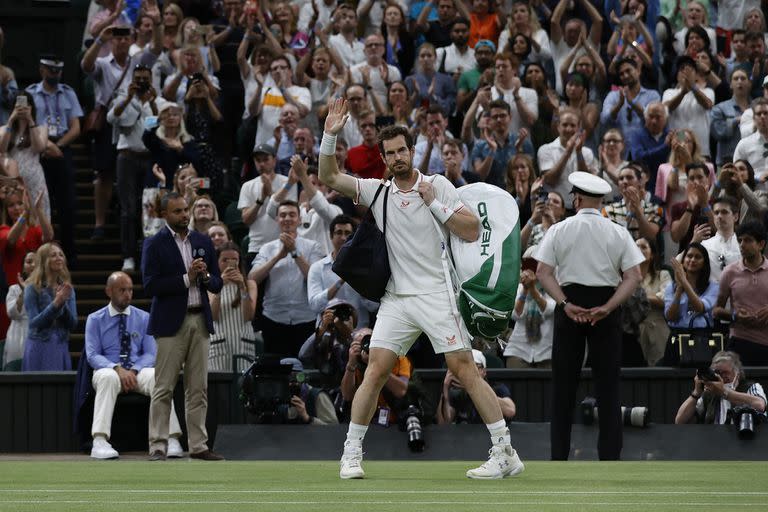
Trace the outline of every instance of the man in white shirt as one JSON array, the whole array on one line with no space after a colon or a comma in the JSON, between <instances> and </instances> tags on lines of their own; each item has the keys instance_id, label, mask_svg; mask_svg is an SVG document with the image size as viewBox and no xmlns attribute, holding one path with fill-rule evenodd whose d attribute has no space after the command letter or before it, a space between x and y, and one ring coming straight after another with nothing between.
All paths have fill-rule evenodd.
<instances>
[{"instance_id":1,"label":"man in white shirt","mask_svg":"<svg viewBox=\"0 0 768 512\"><path fill-rule=\"evenodd\" d=\"M726 266L740 259L741 255L737 238L735 234L735 224L739 214L739 208L735 200L728 196L724 196L717 199L713 204L714 223L716 230L715 236L707 238L710 228L708 223L697 226L694 230L692 241L699 241L707 250L710 262L710 279L719 282L721 273Z\"/></svg>"},{"instance_id":2,"label":"man in white shirt","mask_svg":"<svg viewBox=\"0 0 768 512\"><path fill-rule=\"evenodd\" d=\"M370 101L368 97L366 89L360 85L352 84L347 87L343 94L349 105L349 119L344 128L343 137L347 143L349 148L355 147L363 144L363 136L359 126L360 114L369 110Z\"/></svg>"},{"instance_id":3,"label":"man in white shirt","mask_svg":"<svg viewBox=\"0 0 768 512\"><path fill-rule=\"evenodd\" d=\"M551 51L555 70L560 70L562 63L567 56L578 43L582 34L587 38L587 30L585 22L579 18L572 18L565 23L564 28L561 28L561 20L566 10L572 2L568 0L560 0L556 7L554 8L550 22L550 31ZM587 12L591 19L591 26L586 44L590 44L595 48L600 48L603 23L602 16L589 0L577 0ZM556 72L556 89L559 94L564 94L561 73Z\"/></svg>"},{"instance_id":4,"label":"man in white shirt","mask_svg":"<svg viewBox=\"0 0 768 512\"><path fill-rule=\"evenodd\" d=\"M494 392L481 377L473 361L469 336L455 307L451 285L446 280L441 258L441 240L450 232L470 242L477 240L479 233L478 218L462 204L454 187L441 175L428 178L412 167L414 150L409 129L397 126L386 126L379 135L383 159L394 178L387 185L376 179L357 179L339 172L334 155L336 138L347 119L345 101L337 100L330 106L321 147L319 167L321 182L366 206L371 206L378 191L372 213L379 227L383 225L383 207L387 204L386 239L391 272L371 339L368 364L364 380L354 395L350 425L341 462L340 479L363 478L362 459L362 442L375 409L377 398L399 357L404 355L422 332L427 334L436 352L444 353L448 368L463 383L490 432L493 445L488 462L467 472L469 478L497 479L518 474L525 468L511 445L510 435Z\"/></svg>"},{"instance_id":5,"label":"man in white shirt","mask_svg":"<svg viewBox=\"0 0 768 512\"><path fill-rule=\"evenodd\" d=\"M453 44L436 49L436 61L435 66L439 72L450 74L454 76L454 82L458 82L461 73L475 68L477 64L474 55L474 50L468 46L470 22L464 18L456 18L450 26L450 36Z\"/></svg>"},{"instance_id":6,"label":"man in white shirt","mask_svg":"<svg viewBox=\"0 0 768 512\"><path fill-rule=\"evenodd\" d=\"M280 229L279 238L267 243L263 246L254 260L248 278L256 281L263 289L264 302L261 326L265 352L286 357L297 357L304 341L314 332L316 316L309 307L307 295L307 277L310 265L326 256L318 243L298 236L297 230L300 218L299 205L293 201L283 201L277 209L277 222ZM262 284L269 277L265 286Z\"/></svg>"},{"instance_id":7,"label":"man in white shirt","mask_svg":"<svg viewBox=\"0 0 768 512\"><path fill-rule=\"evenodd\" d=\"M537 154L539 166L545 183L550 189L559 193L566 201L566 208L570 210L573 206L568 179L569 175L577 171L583 171L595 174L595 160L592 151L588 148L583 147L585 135L581 129L579 113L570 108L561 109L558 125L559 137L552 142L541 146Z\"/></svg>"},{"instance_id":8,"label":"man in white shirt","mask_svg":"<svg viewBox=\"0 0 768 512\"><path fill-rule=\"evenodd\" d=\"M502 99L511 106L509 132L516 133L523 127L531 128L538 118L538 96L535 90L523 86L517 74L520 62L512 53L499 53L495 58L495 67L496 73L491 93L491 100Z\"/></svg>"},{"instance_id":9,"label":"man in white shirt","mask_svg":"<svg viewBox=\"0 0 768 512\"><path fill-rule=\"evenodd\" d=\"M316 0L314 1L308 1L303 4L299 10L297 26L299 31L309 34L311 29L319 30L323 27L327 27L331 22L332 13L337 8L337 0ZM310 27L312 20L315 23Z\"/></svg>"},{"instance_id":10,"label":"man in white shirt","mask_svg":"<svg viewBox=\"0 0 768 512\"><path fill-rule=\"evenodd\" d=\"M675 130L688 128L696 134L702 156L710 156L710 124L709 113L714 105L715 95L711 88L702 86L705 82L698 77L696 63L693 59L686 55L677 59L677 87L665 90L662 96L662 101L669 111L668 125L671 130Z\"/></svg>"},{"instance_id":11,"label":"man in white shirt","mask_svg":"<svg viewBox=\"0 0 768 512\"><path fill-rule=\"evenodd\" d=\"M333 21L338 27L339 33L329 37L329 43L338 53L346 66L350 67L365 61L364 46L362 42L358 40L356 35L357 25L357 14L354 8L348 4L340 4L334 13Z\"/></svg>"},{"instance_id":12,"label":"man in white shirt","mask_svg":"<svg viewBox=\"0 0 768 512\"><path fill-rule=\"evenodd\" d=\"M311 108L312 101L310 92L307 88L292 84L292 72L288 59L283 56L277 56L270 64L270 74L276 86L272 87L264 86L261 95L255 144L257 146L265 143L274 136L274 130L278 126L281 109L286 103L291 103L297 108L300 119L307 115Z\"/></svg>"},{"instance_id":13,"label":"man in white shirt","mask_svg":"<svg viewBox=\"0 0 768 512\"><path fill-rule=\"evenodd\" d=\"M266 206L272 194L282 188L287 188L289 193L285 195L284 199L297 199L297 189L295 184L288 184L288 177L275 173L275 151L273 147L265 144L255 147L253 153L253 163L259 175L255 178L244 183L241 188L238 203L238 208L241 212L241 217L244 224L249 227L249 239L247 263L251 263L263 245L279 237L279 229L277 223L267 215Z\"/></svg>"},{"instance_id":14,"label":"man in white shirt","mask_svg":"<svg viewBox=\"0 0 768 512\"><path fill-rule=\"evenodd\" d=\"M734 151L733 162L743 159L749 162L754 170L755 176L755 180L759 183L758 188L765 189L765 178L768 173L766 166L768 162L768 99L764 98L759 98L753 101L752 106L754 117L755 133L741 140L737 145Z\"/></svg>"},{"instance_id":15,"label":"man in white shirt","mask_svg":"<svg viewBox=\"0 0 768 512\"><path fill-rule=\"evenodd\" d=\"M402 79L401 73L397 67L387 64L383 59L385 52L385 42L383 36L379 34L376 34L366 37L364 50L366 59L365 62L354 65L350 69L352 83L361 84L371 93L376 95L382 105L387 105L387 94L388 84L394 81L398 81Z\"/></svg>"}]
</instances>

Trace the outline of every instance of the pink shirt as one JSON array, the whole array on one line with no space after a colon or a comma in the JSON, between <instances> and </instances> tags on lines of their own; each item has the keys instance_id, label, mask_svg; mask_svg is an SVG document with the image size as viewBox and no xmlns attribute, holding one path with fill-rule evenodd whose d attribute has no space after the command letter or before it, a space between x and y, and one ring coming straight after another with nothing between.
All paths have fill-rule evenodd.
<instances>
[{"instance_id":1,"label":"pink shirt","mask_svg":"<svg viewBox=\"0 0 768 512\"><path fill-rule=\"evenodd\" d=\"M732 310L744 309L754 312L765 306L768 295L768 260L763 256L763 263L757 270L753 271L745 267L741 259L727 266L721 275L720 284L720 294L730 297ZM743 339L763 345L768 345L768 333L765 327L755 327L747 326L737 321L731 327L731 336Z\"/></svg>"}]
</instances>

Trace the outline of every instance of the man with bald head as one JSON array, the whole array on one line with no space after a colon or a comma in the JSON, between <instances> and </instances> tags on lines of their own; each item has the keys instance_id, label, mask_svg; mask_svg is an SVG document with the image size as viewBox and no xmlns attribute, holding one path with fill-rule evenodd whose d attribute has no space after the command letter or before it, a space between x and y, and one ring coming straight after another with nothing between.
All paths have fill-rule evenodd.
<instances>
[{"instance_id":1,"label":"man with bald head","mask_svg":"<svg viewBox=\"0 0 768 512\"><path fill-rule=\"evenodd\" d=\"M96 393L92 429L93 442L91 457L97 459L116 459L119 455L109 442L113 413L117 397L120 393L135 392L151 397L155 382L154 366L157 348L155 338L147 333L149 313L132 306L133 284L130 276L123 272L114 272L108 278L105 291L110 300L109 304L88 316L85 333L85 351L88 363L94 370L92 383ZM183 451L178 439L181 434L180 426L174 409L172 407L170 418L170 437L168 445L168 457L182 457Z\"/></svg>"},{"instance_id":2,"label":"man with bald head","mask_svg":"<svg viewBox=\"0 0 768 512\"><path fill-rule=\"evenodd\" d=\"M661 164L668 162L670 151L670 140L669 129L667 125L668 117L668 108L659 101L653 101L644 108L644 126L639 130L633 131L629 136L626 142L627 151L633 160L642 162L650 171L649 181L646 188L653 193L655 187L657 170Z\"/></svg>"}]
</instances>

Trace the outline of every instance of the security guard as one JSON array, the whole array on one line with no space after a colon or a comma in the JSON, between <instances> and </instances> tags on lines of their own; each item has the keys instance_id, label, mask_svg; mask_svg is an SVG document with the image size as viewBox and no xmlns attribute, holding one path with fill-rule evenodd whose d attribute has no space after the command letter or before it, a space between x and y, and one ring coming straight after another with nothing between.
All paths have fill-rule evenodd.
<instances>
[{"instance_id":1,"label":"security guard","mask_svg":"<svg viewBox=\"0 0 768 512\"><path fill-rule=\"evenodd\" d=\"M595 390L600 409L598 451L600 460L619 460L622 446L622 439L619 388L622 337L619 306L632 294L641 281L640 264L644 259L628 231L600 214L602 197L612 189L605 180L586 172L575 172L567 177L572 186L573 204L577 214L552 226L547 232L535 256L538 261L537 277L546 291L556 302L552 360L553 387L551 429L551 460L567 460L570 449L571 427L579 375L583 360L586 340L593 363Z\"/></svg>"},{"instance_id":2,"label":"security guard","mask_svg":"<svg viewBox=\"0 0 768 512\"><path fill-rule=\"evenodd\" d=\"M76 140L80 133L80 118L83 112L75 92L70 86L60 83L64 63L59 57L52 55L41 55L39 63L42 81L25 88L34 98L36 113L36 124L47 125L49 141L54 144L48 146L41 160L52 205L56 210L60 227L59 231L63 249L67 257L69 268L75 267L75 255L74 232L76 213L75 178L70 144Z\"/></svg>"}]
</instances>

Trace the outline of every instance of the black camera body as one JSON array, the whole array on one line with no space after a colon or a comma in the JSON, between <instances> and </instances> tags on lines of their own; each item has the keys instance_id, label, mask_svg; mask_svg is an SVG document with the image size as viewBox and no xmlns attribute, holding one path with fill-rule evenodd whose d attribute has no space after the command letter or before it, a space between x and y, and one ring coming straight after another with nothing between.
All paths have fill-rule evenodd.
<instances>
[{"instance_id":1,"label":"black camera body","mask_svg":"<svg viewBox=\"0 0 768 512\"><path fill-rule=\"evenodd\" d=\"M760 413L753 408L745 405L741 405L732 408L729 412L732 420L735 425L737 425L739 439L746 440L752 440L755 436L755 425L760 423L762 416Z\"/></svg>"},{"instance_id":2,"label":"black camera body","mask_svg":"<svg viewBox=\"0 0 768 512\"><path fill-rule=\"evenodd\" d=\"M290 406L290 399L292 395L300 396L301 384L291 380L292 366L280 364L279 359L262 357L256 359L252 365L242 374L239 397L247 411L253 415L255 423L264 424L280 424L289 422L288 410Z\"/></svg>"},{"instance_id":3,"label":"black camera body","mask_svg":"<svg viewBox=\"0 0 768 512\"><path fill-rule=\"evenodd\" d=\"M719 376L713 368L706 366L708 367L702 367L697 370L697 376L702 380L709 382L715 382L719 380Z\"/></svg>"}]
</instances>

